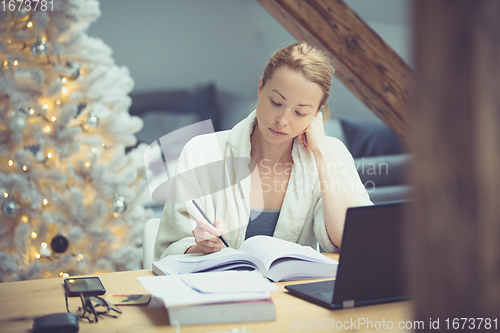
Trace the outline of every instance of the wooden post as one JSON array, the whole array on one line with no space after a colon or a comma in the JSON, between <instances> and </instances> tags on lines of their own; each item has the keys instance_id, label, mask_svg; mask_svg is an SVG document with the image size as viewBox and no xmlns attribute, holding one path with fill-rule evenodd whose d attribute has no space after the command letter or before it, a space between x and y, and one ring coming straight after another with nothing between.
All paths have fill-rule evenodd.
<instances>
[{"instance_id":1,"label":"wooden post","mask_svg":"<svg viewBox=\"0 0 500 333\"><path fill-rule=\"evenodd\" d=\"M412 174L415 201L410 213L407 233L411 287L415 300L415 319L425 321L425 331L432 331L429 320L438 320L441 331L452 331L458 327L462 330L491 332L486 325L489 321L484 319L479 330L480 319L468 318L489 318L491 325L500 326L500 79L500 0L459 1L453 0L418 0L414 2L415 42L417 75L414 131L411 142L414 158Z\"/></svg>"},{"instance_id":2,"label":"wooden post","mask_svg":"<svg viewBox=\"0 0 500 333\"><path fill-rule=\"evenodd\" d=\"M413 71L355 12L341 0L258 0L261 5L283 25L295 38L326 50L332 54L337 77L345 85L371 110L383 121L400 137L407 142L411 123L410 118L412 107L412 89Z\"/></svg>"}]
</instances>

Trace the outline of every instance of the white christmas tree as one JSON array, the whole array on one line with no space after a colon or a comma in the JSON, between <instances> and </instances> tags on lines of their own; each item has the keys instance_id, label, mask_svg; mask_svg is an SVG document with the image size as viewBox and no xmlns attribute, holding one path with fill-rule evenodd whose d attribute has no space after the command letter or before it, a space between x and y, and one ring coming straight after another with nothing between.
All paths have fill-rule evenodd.
<instances>
[{"instance_id":1,"label":"white christmas tree","mask_svg":"<svg viewBox=\"0 0 500 333\"><path fill-rule=\"evenodd\" d=\"M111 56L112 52L100 39L89 37L86 32L89 25L100 16L99 3L95 0L55 0L49 1L5 1L0 11L0 197L1 202L0 225L0 281L8 281L122 270L139 269L141 264L141 231L144 223L152 214L140 202L140 198L147 185L144 172L143 156L145 147L140 146L128 152L126 148L136 146L135 134L142 128L142 120L129 114L128 109L132 101L127 95L134 86L127 68L116 66Z\"/></svg>"}]
</instances>

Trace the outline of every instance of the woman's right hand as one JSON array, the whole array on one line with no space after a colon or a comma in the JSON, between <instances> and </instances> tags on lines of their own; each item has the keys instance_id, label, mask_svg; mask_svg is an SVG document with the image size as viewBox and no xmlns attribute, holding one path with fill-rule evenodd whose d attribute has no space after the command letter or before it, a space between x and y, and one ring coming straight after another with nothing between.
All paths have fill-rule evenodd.
<instances>
[{"instance_id":1,"label":"woman's right hand","mask_svg":"<svg viewBox=\"0 0 500 333\"><path fill-rule=\"evenodd\" d=\"M213 253L219 251L225 246L219 237L223 234L223 221L219 219L214 221L214 227L205 219L201 219L196 221L196 226L192 232L195 237L196 244L188 249L185 253L206 253L204 254Z\"/></svg>"}]
</instances>

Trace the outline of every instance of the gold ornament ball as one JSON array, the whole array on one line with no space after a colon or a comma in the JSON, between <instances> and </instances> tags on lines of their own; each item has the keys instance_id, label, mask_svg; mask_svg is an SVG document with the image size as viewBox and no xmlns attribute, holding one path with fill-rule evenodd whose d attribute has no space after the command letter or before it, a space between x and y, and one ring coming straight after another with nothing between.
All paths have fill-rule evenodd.
<instances>
[{"instance_id":1,"label":"gold ornament ball","mask_svg":"<svg viewBox=\"0 0 500 333\"><path fill-rule=\"evenodd\" d=\"M48 46L47 43L40 38L38 40L31 45L31 50L33 55L39 57L47 54L47 50Z\"/></svg>"},{"instance_id":2,"label":"gold ornament ball","mask_svg":"<svg viewBox=\"0 0 500 333\"><path fill-rule=\"evenodd\" d=\"M68 60L65 66L65 72L64 77L65 77L70 80L75 80L79 77L80 73L80 66L70 60Z\"/></svg>"},{"instance_id":3,"label":"gold ornament ball","mask_svg":"<svg viewBox=\"0 0 500 333\"><path fill-rule=\"evenodd\" d=\"M90 113L85 119L81 126L83 130L89 133L93 133L97 128L99 124L99 120L94 114Z\"/></svg>"},{"instance_id":4,"label":"gold ornament ball","mask_svg":"<svg viewBox=\"0 0 500 333\"><path fill-rule=\"evenodd\" d=\"M23 116L19 115L14 115L9 121L8 125L9 129L13 132L21 133L22 132L26 129L27 125L26 119Z\"/></svg>"},{"instance_id":5,"label":"gold ornament ball","mask_svg":"<svg viewBox=\"0 0 500 333\"><path fill-rule=\"evenodd\" d=\"M1 210L4 215L8 217L12 217L16 216L19 212L19 204L13 200L12 199L8 199L4 201L3 201L1 206Z\"/></svg>"},{"instance_id":6,"label":"gold ornament ball","mask_svg":"<svg viewBox=\"0 0 500 333\"><path fill-rule=\"evenodd\" d=\"M127 209L127 205L124 198L121 196L119 197L118 197L111 207L111 209L112 213L116 216L122 215L126 210Z\"/></svg>"}]
</instances>

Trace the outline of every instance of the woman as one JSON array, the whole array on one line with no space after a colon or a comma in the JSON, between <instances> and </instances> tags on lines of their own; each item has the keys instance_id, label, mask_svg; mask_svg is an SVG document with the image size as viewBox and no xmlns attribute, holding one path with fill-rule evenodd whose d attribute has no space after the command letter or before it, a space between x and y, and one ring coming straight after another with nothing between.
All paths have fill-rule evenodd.
<instances>
[{"instance_id":1,"label":"woman","mask_svg":"<svg viewBox=\"0 0 500 333\"><path fill-rule=\"evenodd\" d=\"M371 204L369 197L357 174L352 157L342 142L337 139L325 136L321 109L329 110L326 104L330 89L333 70L329 59L324 53L305 43L297 43L277 51L268 62L258 88L258 106L250 115L230 130L196 137L185 146L179 159L177 171L178 177L174 180L169 196L182 199L166 204L162 215L155 247L155 261L169 254L196 253L211 253L219 250L225 246L218 237L223 234L230 247L238 248L245 239L254 235L263 234L314 247L319 243L323 249L330 252L340 247L346 211L348 207ZM214 224L214 226L201 217L189 200L195 198ZM186 170L201 170L188 177ZM227 181L228 174L235 174L232 183ZM217 161L224 161L224 165L217 166ZM246 169L247 173L243 177L241 171Z\"/></svg>"}]
</instances>

